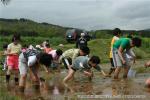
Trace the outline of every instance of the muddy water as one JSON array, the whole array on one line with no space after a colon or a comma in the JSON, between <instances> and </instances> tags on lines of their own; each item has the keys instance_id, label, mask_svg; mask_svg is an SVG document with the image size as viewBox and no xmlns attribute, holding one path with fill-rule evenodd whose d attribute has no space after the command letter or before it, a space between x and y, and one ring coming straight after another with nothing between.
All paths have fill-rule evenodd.
<instances>
[{"instance_id":1,"label":"muddy water","mask_svg":"<svg viewBox=\"0 0 150 100\"><path fill-rule=\"evenodd\" d=\"M92 82L89 82L87 77L78 72L73 80L70 81L67 87L66 87L62 84L62 80L66 73L61 73L55 72L57 73L51 74L49 76L42 80L41 85L40 91L39 93L35 93L32 87L30 80L27 81L26 88L24 96L23 95L24 100L28 99L29 100L89 100L99 100L101 99L97 99L102 97L96 97L97 96L105 96L103 97L102 98L105 100L107 97L107 99L115 97L117 98L113 100L115 100L117 99L119 100L149 100L148 97L149 99L150 92L144 88L144 83L145 79L149 77L149 74L139 74L134 78L126 80L120 80L116 81L111 79L112 78L104 78L96 72ZM14 84L13 82L10 83L10 88L12 88L8 91L13 95L18 96L17 89ZM135 96L139 96L138 99L131 99L133 97L130 97L130 99L118 99L122 95ZM82 97L82 99L78 96L89 96L89 97ZM97 95L94 97L90 97L92 96L95 96L93 95ZM45 75L41 76L44 78Z\"/></svg>"},{"instance_id":2,"label":"muddy water","mask_svg":"<svg viewBox=\"0 0 150 100\"><path fill-rule=\"evenodd\" d=\"M94 76L92 81L90 83L87 77L82 74L83 73L78 72L75 74L75 78L68 83L65 87L63 83L62 85L62 79L66 76L67 72L65 70L61 70L61 72L55 71L53 71L53 73L47 75L43 72L40 73L41 81L40 88L40 92L36 93L32 87L32 83L29 78L28 80L27 80L25 92L23 96L22 97L23 100L106 100L110 99L117 100L150 100L150 90L144 87L144 81L149 77L150 77L149 73L144 73L136 74L134 78L132 78L125 80L119 79L121 80L112 80L112 78L105 78L98 73L99 72L94 71ZM17 86L16 88L13 82L11 82L9 88L9 93L15 96L20 96L18 95ZM3 88L6 88L4 85Z\"/></svg>"}]
</instances>

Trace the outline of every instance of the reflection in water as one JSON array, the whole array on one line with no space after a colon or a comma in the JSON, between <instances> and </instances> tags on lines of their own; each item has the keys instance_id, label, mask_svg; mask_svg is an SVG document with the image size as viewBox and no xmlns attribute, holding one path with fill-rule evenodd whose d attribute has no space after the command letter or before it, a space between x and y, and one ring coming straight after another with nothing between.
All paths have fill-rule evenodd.
<instances>
[{"instance_id":1,"label":"reflection in water","mask_svg":"<svg viewBox=\"0 0 150 100\"><path fill-rule=\"evenodd\" d=\"M54 86L53 93L55 95L61 94L59 92L59 90L57 86Z\"/></svg>"},{"instance_id":2,"label":"reflection in water","mask_svg":"<svg viewBox=\"0 0 150 100\"><path fill-rule=\"evenodd\" d=\"M91 95L93 90L93 84L91 82L87 83L88 82L84 83L85 82L81 83L74 83L70 84L64 83L64 85L66 88L66 90L69 90L68 93L66 91L66 94L70 93L72 94L75 93L81 93Z\"/></svg>"},{"instance_id":3,"label":"reflection in water","mask_svg":"<svg viewBox=\"0 0 150 100\"><path fill-rule=\"evenodd\" d=\"M119 81L112 81L109 87L109 85L105 86L106 88L103 89L102 93L103 95L116 96L132 95L142 95L146 96L147 94L145 90L144 92L144 86L143 88L144 84L141 86L138 84L134 83L134 81L132 80L121 80Z\"/></svg>"},{"instance_id":4,"label":"reflection in water","mask_svg":"<svg viewBox=\"0 0 150 100\"><path fill-rule=\"evenodd\" d=\"M112 85L112 96L121 95L127 95L131 93L129 93L130 89L130 83L126 80L127 81L113 82Z\"/></svg>"},{"instance_id":5,"label":"reflection in water","mask_svg":"<svg viewBox=\"0 0 150 100\"><path fill-rule=\"evenodd\" d=\"M63 84L62 81L62 80L64 77L62 73L53 73L49 77L41 76L45 78L43 78L39 79L41 80L40 85L40 92L36 93L35 92L32 87L32 83L29 81L27 81L26 86L25 93L23 97L25 100L29 99L32 100L62 100L64 99L59 99L57 98L62 98L66 99L71 98L75 98L78 94L89 95L108 95L112 96L125 95L149 95L148 89L145 89L144 86L144 81L147 77L134 78L134 79L127 80L111 81L111 78L104 79L96 76L95 77L92 82L87 81L87 77L84 81L84 78L78 79L78 81L71 81L71 82L67 84ZM17 89L17 87L11 81L9 87L11 94L16 95L18 96ZM79 75L78 73L77 75Z\"/></svg>"}]
</instances>

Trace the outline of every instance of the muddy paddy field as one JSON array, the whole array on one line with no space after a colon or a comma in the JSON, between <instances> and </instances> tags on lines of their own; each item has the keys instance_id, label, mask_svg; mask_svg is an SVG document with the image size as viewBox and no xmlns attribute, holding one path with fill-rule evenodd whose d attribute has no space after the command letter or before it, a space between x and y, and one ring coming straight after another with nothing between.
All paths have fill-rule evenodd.
<instances>
[{"instance_id":1,"label":"muddy paddy field","mask_svg":"<svg viewBox=\"0 0 150 100\"><path fill-rule=\"evenodd\" d=\"M93 68L94 74L93 81L89 82L88 78L81 73L82 72L77 72L75 75L74 79L69 81L65 86L62 82L63 78L67 75L67 70L63 69L60 70L62 71L54 70L56 71L51 71L51 73L47 74L42 71L39 74L41 78L40 91L35 91L32 87L32 83L29 77L28 77L26 85L26 87L24 95L20 95L18 91L18 87L14 85L13 78L9 85L6 85L5 80L5 76L3 71L0 72L0 100L150 100L150 90L146 88L145 87L145 80L150 76L149 71L150 73L150 68L144 68L144 62L146 61L138 61L133 65L131 69L135 72L129 79L125 80L122 79L122 75L120 75L120 80L115 80L114 81L112 77L107 77L105 78L94 69ZM107 64L102 64L101 66L103 70L107 73L111 65Z\"/></svg>"}]
</instances>

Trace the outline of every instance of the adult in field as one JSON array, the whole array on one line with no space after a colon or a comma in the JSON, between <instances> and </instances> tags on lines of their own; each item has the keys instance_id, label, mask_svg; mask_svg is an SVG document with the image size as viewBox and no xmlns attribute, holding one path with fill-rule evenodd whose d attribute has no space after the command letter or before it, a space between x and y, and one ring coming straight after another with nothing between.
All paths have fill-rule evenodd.
<instances>
[{"instance_id":1,"label":"adult in field","mask_svg":"<svg viewBox=\"0 0 150 100\"><path fill-rule=\"evenodd\" d=\"M76 48L79 48L83 46L87 46L88 44L87 43L87 39L85 37L85 33L81 33L81 36L78 40L77 38L76 44Z\"/></svg>"}]
</instances>

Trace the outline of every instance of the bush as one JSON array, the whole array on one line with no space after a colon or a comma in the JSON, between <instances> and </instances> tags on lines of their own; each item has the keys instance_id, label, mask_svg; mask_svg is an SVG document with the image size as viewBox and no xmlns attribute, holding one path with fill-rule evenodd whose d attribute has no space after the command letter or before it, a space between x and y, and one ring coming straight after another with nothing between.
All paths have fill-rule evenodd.
<instances>
[{"instance_id":1,"label":"bush","mask_svg":"<svg viewBox=\"0 0 150 100\"><path fill-rule=\"evenodd\" d=\"M146 53L150 53L150 38L143 38L142 41L142 45L141 49L145 51Z\"/></svg>"}]
</instances>

